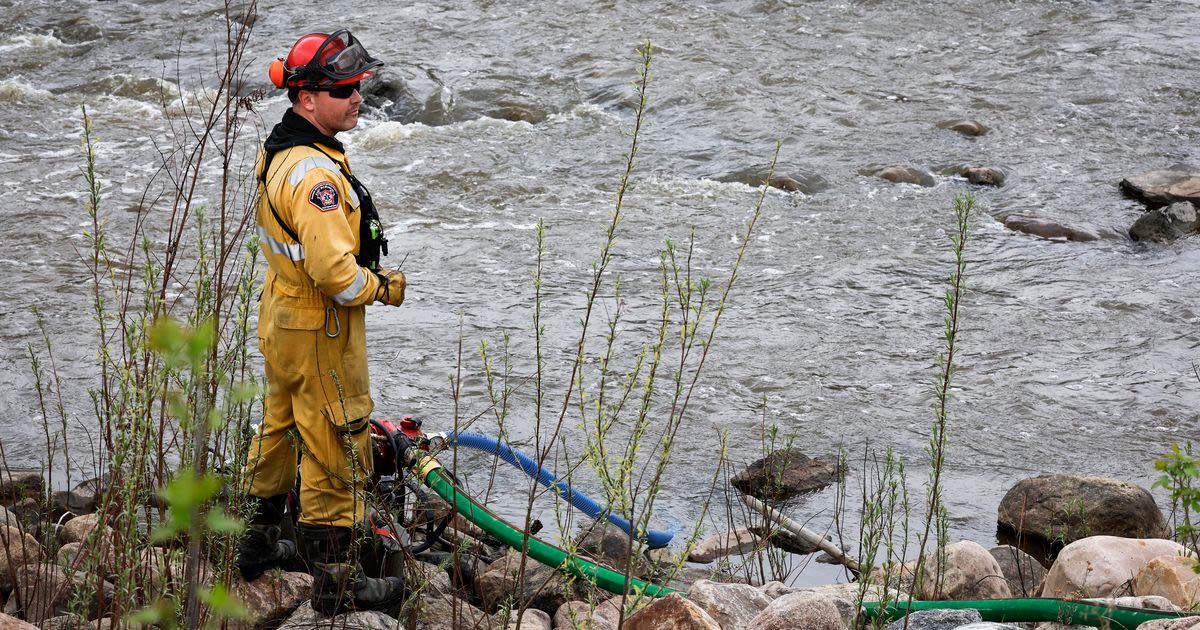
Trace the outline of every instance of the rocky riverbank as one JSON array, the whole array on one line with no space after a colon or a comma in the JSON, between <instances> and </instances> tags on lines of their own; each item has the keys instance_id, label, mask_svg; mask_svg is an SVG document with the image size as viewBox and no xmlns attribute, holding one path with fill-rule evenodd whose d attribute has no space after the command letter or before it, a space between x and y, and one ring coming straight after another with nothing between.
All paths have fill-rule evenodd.
<instances>
[{"instance_id":1,"label":"rocky riverbank","mask_svg":"<svg viewBox=\"0 0 1200 630\"><path fill-rule=\"evenodd\" d=\"M519 628L732 629L770 630L787 628L848 629L865 622L860 602L921 600L954 601L1038 597L1093 601L1150 610L1177 612L1200 609L1200 583L1195 550L1169 539L1167 521L1147 490L1117 480L1073 475L1046 475L1017 482L998 508L998 529L1021 544L1036 539L1039 558L1009 544L988 549L974 541L958 541L928 558L930 572L942 577L912 587L913 562L863 575L859 581L798 589L779 582L750 584L714 569L713 561L732 554L745 555L771 549L810 554L813 550L773 531L724 532L699 542L685 562L662 550L627 558L625 534L609 526L578 537L579 552L616 567L634 566L637 577L674 587L678 592L658 599L615 596L530 560L522 566L520 553L502 549L482 531L456 518L446 534L459 552L435 551L404 560L386 558L377 565L402 569L413 595L395 615L365 611L324 619L307 604L312 578L305 572L275 570L248 584L232 571L204 563L199 574L202 583L227 582L248 610L247 618L227 622L231 628L301 630L322 626L345 628L517 628L512 601L525 602ZM114 627L110 612L116 602L147 604L185 586L180 550L152 545L146 540L120 541L102 512L75 513L103 505L104 484L96 480L48 496L39 473L5 474L0 482L0 601L0 630ZM816 460L777 453L737 477L736 485L780 497L836 481L840 471ZM908 628L1004 629L1016 626L985 622L977 610L914 612ZM1200 616L1144 622L1144 630L1200 629ZM112 575L133 571L137 587L117 593ZM1034 627L1050 630L1063 627L1045 622ZM771 470L775 483L764 483L763 473Z\"/></svg>"}]
</instances>

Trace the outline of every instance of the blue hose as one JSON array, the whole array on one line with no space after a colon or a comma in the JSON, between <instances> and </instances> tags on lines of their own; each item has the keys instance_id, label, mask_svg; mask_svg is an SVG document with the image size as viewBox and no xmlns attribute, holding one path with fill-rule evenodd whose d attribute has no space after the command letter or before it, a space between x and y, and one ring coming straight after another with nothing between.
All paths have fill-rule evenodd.
<instances>
[{"instance_id":1,"label":"blue hose","mask_svg":"<svg viewBox=\"0 0 1200 630\"><path fill-rule=\"evenodd\" d=\"M621 529L628 535L633 536L633 528L628 520L619 516L559 479L527 455L513 448L505 442L489 436L472 432L445 432L444 437L448 446L454 444L486 452L498 456L513 466L518 468L547 488L553 490L562 498L594 519L604 518ZM674 533L648 529L644 534L643 538L649 548L654 549L666 547L672 538Z\"/></svg>"}]
</instances>

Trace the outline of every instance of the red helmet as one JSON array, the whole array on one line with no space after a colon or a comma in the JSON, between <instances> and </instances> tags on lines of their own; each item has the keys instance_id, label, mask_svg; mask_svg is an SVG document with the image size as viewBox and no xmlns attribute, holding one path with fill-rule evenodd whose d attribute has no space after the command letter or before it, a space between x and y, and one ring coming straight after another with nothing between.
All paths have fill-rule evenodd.
<instances>
[{"instance_id":1,"label":"red helmet","mask_svg":"<svg viewBox=\"0 0 1200 630\"><path fill-rule=\"evenodd\" d=\"M358 40L347 30L340 30L331 34L313 33L302 36L291 49L286 59L276 59L270 66L269 73L273 84L280 88L314 88L353 83L374 75L373 69L382 66L383 62L370 56Z\"/></svg>"}]
</instances>

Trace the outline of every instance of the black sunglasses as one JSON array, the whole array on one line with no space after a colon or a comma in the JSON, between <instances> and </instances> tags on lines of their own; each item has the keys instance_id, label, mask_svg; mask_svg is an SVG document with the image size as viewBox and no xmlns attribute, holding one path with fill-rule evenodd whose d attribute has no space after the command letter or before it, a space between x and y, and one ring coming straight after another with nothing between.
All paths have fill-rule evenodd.
<instances>
[{"instance_id":1,"label":"black sunglasses","mask_svg":"<svg viewBox=\"0 0 1200 630\"><path fill-rule=\"evenodd\" d=\"M326 87L306 87L301 89L313 91L327 92L332 98L341 99L349 99L355 91L359 91L361 86L361 81L348 84L337 85Z\"/></svg>"}]
</instances>

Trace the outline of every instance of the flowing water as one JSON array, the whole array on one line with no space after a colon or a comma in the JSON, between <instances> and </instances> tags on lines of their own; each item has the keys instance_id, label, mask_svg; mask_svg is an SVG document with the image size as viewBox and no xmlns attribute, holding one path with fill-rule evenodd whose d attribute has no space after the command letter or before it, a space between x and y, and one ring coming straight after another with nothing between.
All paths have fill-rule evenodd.
<instances>
[{"instance_id":1,"label":"flowing water","mask_svg":"<svg viewBox=\"0 0 1200 630\"><path fill-rule=\"evenodd\" d=\"M355 169L382 207L396 264L402 257L411 287L403 309L371 308L369 340L377 407L382 415L418 414L431 429L449 428L456 408L450 383L463 348L462 418L487 411L476 348L486 338L495 350L507 334L523 375L530 365L537 222L545 220L544 352L552 367L571 357L586 286L614 201L633 121L638 44L651 40L654 56L642 145L612 263L625 293L621 355L629 359L655 326L659 251L668 238L684 246L694 232L693 274L726 280L777 141L782 143L777 171L801 182L802 192L770 190L665 478L660 523L690 523L709 486L721 431L731 432L730 456L743 464L761 455L762 426L776 425L812 456L893 446L908 462L915 493L924 477L936 357L940 353L955 195L974 189L980 210L973 220L946 470L952 538L993 543L997 502L1014 481L1043 472L1085 472L1150 485L1154 460L1174 442L1200 439L1196 284L1200 261L1195 238L1164 245L1134 243L1125 231L1143 209L1116 190L1121 177L1200 159L1200 77L1195 70L1200 3L1080 0L911 2L742 0L723 2L419 2L388 6L334 0L320 3L261 2L249 47L247 89L269 88L265 67L305 31L349 27L386 66L389 91L377 88L358 128L344 135ZM0 0L0 160L7 219L0 228L3 310L0 429L9 462L36 466L44 457L43 428L26 346L43 347L32 308L45 318L73 427L94 429L86 388L95 382L93 326L79 249L86 248L80 105L94 117L106 217L115 230L132 223L169 139L163 92L189 98L212 81L227 22L216 3ZM1011 213L1036 214L1096 232L1095 242L1050 241L1008 230L997 220ZM888 183L872 173L892 165L923 167L937 177L933 188ZM527 446L532 436L531 384L524 384L509 422L514 439ZM1009 175L1001 188L974 188L955 174L962 165L996 166ZM809 497L796 511L823 528L832 519L833 491ZM978 119L992 132L971 138L937 126L952 119ZM253 122L268 130L287 104L272 91ZM520 512L514 489L495 499L502 512ZM486 414L474 428L496 429ZM615 311L606 299L596 321Z\"/></svg>"}]
</instances>

